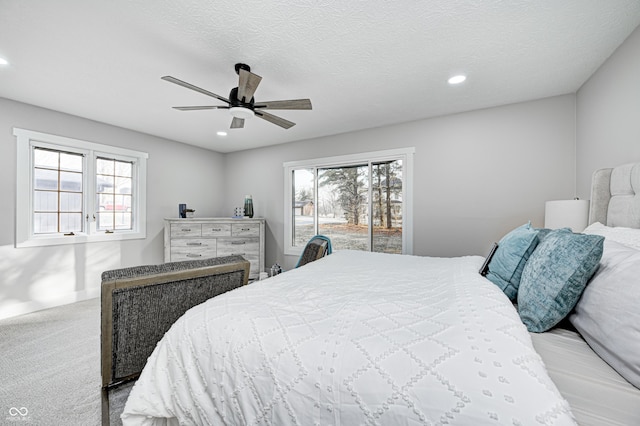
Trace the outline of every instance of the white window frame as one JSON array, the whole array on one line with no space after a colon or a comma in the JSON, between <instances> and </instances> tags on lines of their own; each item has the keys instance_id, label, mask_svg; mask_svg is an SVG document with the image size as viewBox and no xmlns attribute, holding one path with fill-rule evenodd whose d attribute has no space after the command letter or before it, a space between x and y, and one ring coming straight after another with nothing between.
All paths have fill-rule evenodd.
<instances>
[{"instance_id":1,"label":"white window frame","mask_svg":"<svg viewBox=\"0 0 640 426\"><path fill-rule=\"evenodd\" d=\"M403 185L402 189L403 209L402 254L413 254L413 163L415 148L411 147L338 156L287 162L283 163L284 171L284 255L300 255L305 247L296 247L292 245L292 212L293 186L292 177L294 169L314 169L314 185L317 185L317 169L344 166L356 164L370 164L382 161L395 160L403 160ZM314 193L314 204L318 205L318 192L316 187ZM318 211L314 208L314 223L317 224L318 218ZM371 185L369 185L369 200L371 200Z\"/></svg>"},{"instance_id":2,"label":"white window frame","mask_svg":"<svg viewBox=\"0 0 640 426\"><path fill-rule=\"evenodd\" d=\"M147 153L55 135L17 128L13 128L13 132L17 143L16 232L16 247L33 247L105 241L114 241L146 238L146 164L148 157ZM66 235L61 233L47 234L33 234L33 183L33 147L41 147L55 150L82 153L85 157L83 173L83 213L85 221L84 231ZM133 175L134 195L132 209L133 215L132 219L133 229L129 230L98 231L93 213L98 210L95 205L96 201L96 184L95 161L98 156L133 162Z\"/></svg>"}]
</instances>

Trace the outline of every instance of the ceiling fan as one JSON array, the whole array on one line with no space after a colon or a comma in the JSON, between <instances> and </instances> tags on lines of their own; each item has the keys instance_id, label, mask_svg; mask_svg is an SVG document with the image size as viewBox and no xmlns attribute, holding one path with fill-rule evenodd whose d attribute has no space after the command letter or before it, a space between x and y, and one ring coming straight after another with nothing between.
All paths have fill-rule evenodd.
<instances>
[{"instance_id":1,"label":"ceiling fan","mask_svg":"<svg viewBox=\"0 0 640 426\"><path fill-rule=\"evenodd\" d=\"M213 109L228 109L233 117L230 128L243 128L245 119L256 116L286 129L291 128L295 123L269 113L265 109L278 110L312 110L311 99L303 99L256 102L253 96L262 78L250 71L250 67L245 64L239 63L235 65L235 70L239 77L238 87L232 88L228 99L224 97L211 92L171 76L160 77L164 80L218 99L228 104L224 106L185 106L172 108L182 111L187 111Z\"/></svg>"}]
</instances>

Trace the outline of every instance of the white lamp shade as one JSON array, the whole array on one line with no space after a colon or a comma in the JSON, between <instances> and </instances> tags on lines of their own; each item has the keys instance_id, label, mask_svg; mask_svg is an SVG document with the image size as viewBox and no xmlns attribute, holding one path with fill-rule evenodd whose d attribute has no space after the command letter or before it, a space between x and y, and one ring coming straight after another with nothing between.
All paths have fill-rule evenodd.
<instances>
[{"instance_id":1,"label":"white lamp shade","mask_svg":"<svg viewBox=\"0 0 640 426\"><path fill-rule=\"evenodd\" d=\"M545 228L556 229L568 227L574 232L582 232L587 226L588 222L589 200L583 200L575 199L573 200L565 200L547 201L545 204Z\"/></svg>"}]
</instances>

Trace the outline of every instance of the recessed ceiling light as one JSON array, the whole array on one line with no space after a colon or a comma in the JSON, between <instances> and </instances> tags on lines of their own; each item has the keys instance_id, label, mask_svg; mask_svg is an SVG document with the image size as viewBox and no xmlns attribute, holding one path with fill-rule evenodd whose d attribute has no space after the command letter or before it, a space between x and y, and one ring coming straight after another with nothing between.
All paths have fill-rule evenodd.
<instances>
[{"instance_id":1,"label":"recessed ceiling light","mask_svg":"<svg viewBox=\"0 0 640 426\"><path fill-rule=\"evenodd\" d=\"M217 134L219 136L223 136L221 137L227 136L227 132L223 131L218 131Z\"/></svg>"},{"instance_id":2,"label":"recessed ceiling light","mask_svg":"<svg viewBox=\"0 0 640 426\"><path fill-rule=\"evenodd\" d=\"M0 58L0 65L7 65L10 63L7 60L1 57Z\"/></svg>"},{"instance_id":3,"label":"recessed ceiling light","mask_svg":"<svg viewBox=\"0 0 640 426\"><path fill-rule=\"evenodd\" d=\"M450 78L449 77L448 83L452 85L459 84L465 81L466 80L466 76L464 75L457 75Z\"/></svg>"}]
</instances>

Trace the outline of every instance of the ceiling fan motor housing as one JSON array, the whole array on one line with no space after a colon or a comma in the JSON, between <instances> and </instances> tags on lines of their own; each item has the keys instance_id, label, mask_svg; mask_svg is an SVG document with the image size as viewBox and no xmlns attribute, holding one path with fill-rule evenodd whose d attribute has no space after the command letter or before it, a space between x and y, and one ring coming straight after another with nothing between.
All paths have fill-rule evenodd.
<instances>
[{"instance_id":1,"label":"ceiling fan motor housing","mask_svg":"<svg viewBox=\"0 0 640 426\"><path fill-rule=\"evenodd\" d=\"M251 98L249 102L243 102L242 100L238 99L238 87L234 87L231 91L229 95L230 105L232 107L242 107L246 108L251 109L253 110L253 106L255 101L254 97Z\"/></svg>"},{"instance_id":2,"label":"ceiling fan motor housing","mask_svg":"<svg viewBox=\"0 0 640 426\"><path fill-rule=\"evenodd\" d=\"M251 69L249 65L242 63L236 63L234 67L235 69L236 74L240 75L239 74L240 69L242 69L248 72L250 72Z\"/></svg>"}]
</instances>

